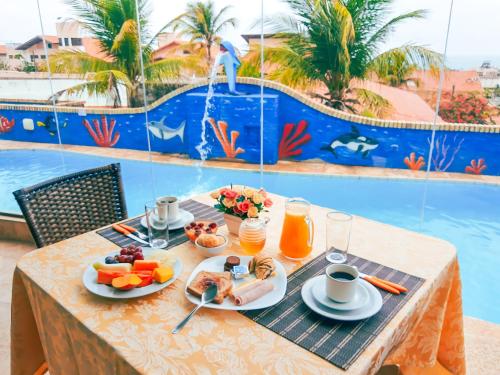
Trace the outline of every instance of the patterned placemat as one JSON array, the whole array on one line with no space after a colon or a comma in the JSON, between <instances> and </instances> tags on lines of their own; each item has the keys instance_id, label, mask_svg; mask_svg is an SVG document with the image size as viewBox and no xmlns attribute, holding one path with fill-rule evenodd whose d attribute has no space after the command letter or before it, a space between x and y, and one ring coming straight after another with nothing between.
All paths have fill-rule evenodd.
<instances>
[{"instance_id":1,"label":"patterned placemat","mask_svg":"<svg viewBox=\"0 0 500 375\"><path fill-rule=\"evenodd\" d=\"M224 224L223 214L212 207L193 200L187 200L179 203L179 207L192 213L196 220L206 220L215 222L220 226ZM139 246L146 246L117 232L110 227L100 230L96 232L122 248L132 244ZM168 249L178 245L188 240L182 227L180 229L169 231L169 242L167 248ZM126 224L135 228L142 233L147 234L147 230L140 223L142 216L123 222Z\"/></svg>"},{"instance_id":2,"label":"patterned placemat","mask_svg":"<svg viewBox=\"0 0 500 375\"><path fill-rule=\"evenodd\" d=\"M352 364L417 290L425 280L396 270L365 259L353 256L348 256L348 263L357 267L362 272L404 285L409 291L405 294L395 295L379 289L383 298L383 305L380 311L372 317L364 320L353 322L342 322L322 317L308 308L303 301L301 295L301 290L304 283L311 278L323 274L329 263L322 254L288 276L287 291L284 298L278 304L263 310L242 311L241 313L283 337L328 361L336 366L346 370Z\"/></svg>"}]
</instances>

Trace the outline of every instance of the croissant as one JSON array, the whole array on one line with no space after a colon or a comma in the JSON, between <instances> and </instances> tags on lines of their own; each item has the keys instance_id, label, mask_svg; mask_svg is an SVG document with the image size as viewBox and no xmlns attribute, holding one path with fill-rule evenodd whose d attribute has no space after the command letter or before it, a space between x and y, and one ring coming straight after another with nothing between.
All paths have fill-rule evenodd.
<instances>
[{"instance_id":1,"label":"croissant","mask_svg":"<svg viewBox=\"0 0 500 375\"><path fill-rule=\"evenodd\" d=\"M272 258L268 256L264 255L257 255L250 261L248 267L250 273L255 273L257 279L265 279L273 275L276 267Z\"/></svg>"}]
</instances>

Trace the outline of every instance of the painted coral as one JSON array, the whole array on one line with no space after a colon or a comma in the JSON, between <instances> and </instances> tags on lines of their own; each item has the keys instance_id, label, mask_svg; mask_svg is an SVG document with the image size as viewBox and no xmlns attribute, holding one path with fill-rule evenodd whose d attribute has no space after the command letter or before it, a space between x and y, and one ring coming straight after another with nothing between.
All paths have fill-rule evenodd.
<instances>
[{"instance_id":1,"label":"painted coral","mask_svg":"<svg viewBox=\"0 0 500 375\"><path fill-rule=\"evenodd\" d=\"M300 120L297 125L290 123L285 124L279 146L279 152L278 150L279 159L283 159L302 154L302 148L298 148L310 141L312 137L309 133L304 134L307 128L308 123L304 120Z\"/></svg>"},{"instance_id":2,"label":"painted coral","mask_svg":"<svg viewBox=\"0 0 500 375\"><path fill-rule=\"evenodd\" d=\"M6 117L0 116L0 133L6 133L12 130L12 129L15 124L15 120L13 119L9 121Z\"/></svg>"},{"instance_id":3,"label":"painted coral","mask_svg":"<svg viewBox=\"0 0 500 375\"><path fill-rule=\"evenodd\" d=\"M434 148L432 151L432 156L431 160L433 164L435 171L444 172L451 166L454 161L456 156L460 150L463 143L465 139L463 138L459 139L457 135L453 137L450 141L447 134L436 138L434 144ZM428 139L428 143L430 144L432 140Z\"/></svg>"},{"instance_id":4,"label":"painted coral","mask_svg":"<svg viewBox=\"0 0 500 375\"><path fill-rule=\"evenodd\" d=\"M425 161L423 157L424 156L419 156L417 160L415 152L411 152L409 158L408 156L404 158L404 162L410 170L418 171L419 170L425 165Z\"/></svg>"},{"instance_id":5,"label":"painted coral","mask_svg":"<svg viewBox=\"0 0 500 375\"><path fill-rule=\"evenodd\" d=\"M486 164L484 159L481 158L476 161L475 159L472 159L469 166L466 166L465 171L467 173L479 175L487 168Z\"/></svg>"},{"instance_id":6,"label":"painted coral","mask_svg":"<svg viewBox=\"0 0 500 375\"><path fill-rule=\"evenodd\" d=\"M94 127L94 129L91 125L87 119L83 120L83 124L86 128L90 135L94 140L97 145L101 147L111 147L115 146L118 141L120 137L120 133L116 132L113 136L114 129L116 122L114 119L110 119L109 126L106 116L101 116L101 122L97 119L92 120Z\"/></svg>"},{"instance_id":7,"label":"painted coral","mask_svg":"<svg viewBox=\"0 0 500 375\"><path fill-rule=\"evenodd\" d=\"M228 126L227 122L223 121L217 121L217 124L214 118L209 118L208 120L211 125L216 137L221 145L224 152L227 158L235 158L237 155L245 152L245 150L240 147L236 148L236 142L238 137L240 133L237 131L230 131L230 142L227 135L227 130Z\"/></svg>"}]
</instances>

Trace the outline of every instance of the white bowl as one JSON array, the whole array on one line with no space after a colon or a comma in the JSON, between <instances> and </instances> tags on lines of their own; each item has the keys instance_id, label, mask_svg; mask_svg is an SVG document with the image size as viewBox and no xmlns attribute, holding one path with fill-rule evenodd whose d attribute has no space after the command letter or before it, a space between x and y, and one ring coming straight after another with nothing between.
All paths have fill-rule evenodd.
<instances>
[{"instance_id":1,"label":"white bowl","mask_svg":"<svg viewBox=\"0 0 500 375\"><path fill-rule=\"evenodd\" d=\"M226 248L228 244L228 240L227 237L221 234L216 234L217 236L222 237L224 238L224 242L220 245L216 247L205 247L199 244L198 241L199 238L196 239L195 244L195 245L199 251L200 250L201 254L206 257L210 257L214 256L221 255Z\"/></svg>"}]
</instances>

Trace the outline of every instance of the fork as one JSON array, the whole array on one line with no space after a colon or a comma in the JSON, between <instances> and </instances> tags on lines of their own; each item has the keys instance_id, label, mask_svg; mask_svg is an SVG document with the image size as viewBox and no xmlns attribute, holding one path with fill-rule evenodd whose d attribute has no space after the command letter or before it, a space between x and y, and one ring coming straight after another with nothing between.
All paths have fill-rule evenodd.
<instances>
[{"instance_id":1,"label":"fork","mask_svg":"<svg viewBox=\"0 0 500 375\"><path fill-rule=\"evenodd\" d=\"M149 237L141 232L135 228L127 225L125 224L118 224L118 225L127 230L133 234L138 236L141 239L147 241L149 241Z\"/></svg>"}]
</instances>

